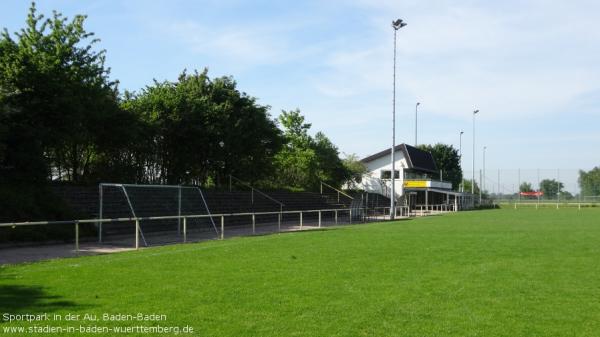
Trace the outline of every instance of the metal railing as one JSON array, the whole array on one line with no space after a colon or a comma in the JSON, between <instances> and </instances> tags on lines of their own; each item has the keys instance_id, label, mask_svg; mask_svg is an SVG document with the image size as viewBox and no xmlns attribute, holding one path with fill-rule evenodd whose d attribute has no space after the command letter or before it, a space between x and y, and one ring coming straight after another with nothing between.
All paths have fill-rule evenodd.
<instances>
[{"instance_id":1,"label":"metal railing","mask_svg":"<svg viewBox=\"0 0 600 337\"><path fill-rule=\"evenodd\" d=\"M290 214L298 214L298 220L296 224L297 230L319 228L323 227L323 213L333 213L333 224L338 225L340 215L347 214L349 225L355 221L366 222L370 220L380 221L389 219L389 207L377 207L373 208L349 208L327 209L303 210L271 212L255 212L189 215L157 216L135 217L69 220L57 221L38 221L20 222L0 223L0 228L7 227L63 225L74 225L75 243L75 251L80 252L80 224L91 224L98 225L107 223L134 222L135 249L139 249L141 232L140 221L175 220L181 220L183 224L182 233L182 243L188 242L188 220L193 219L209 218L214 224L214 219L219 219L219 224L217 234L219 239L224 240L226 231L225 222L226 218L244 216L251 216L252 234L256 234L256 216L277 215L277 232L281 232L282 220L283 215ZM434 211L438 213L450 211L456 211L449 205L429 205L426 209L420 204L420 214L415 209L411 210L408 206L396 206L396 216L405 217L430 214ZM316 224L307 225L305 221L306 215L311 213L318 215Z\"/></svg>"},{"instance_id":2,"label":"metal railing","mask_svg":"<svg viewBox=\"0 0 600 337\"><path fill-rule=\"evenodd\" d=\"M254 192L256 192L268 199L276 203L280 206L280 210L282 210L285 205L285 204L277 200L263 192L255 188L249 184L232 175L229 175L230 180L229 185L229 190L231 193L233 184L232 180L233 181L234 180L238 182L244 186L251 189L251 203L254 204Z\"/></svg>"},{"instance_id":3,"label":"metal railing","mask_svg":"<svg viewBox=\"0 0 600 337\"><path fill-rule=\"evenodd\" d=\"M338 189L324 182L321 182L320 185L320 193L322 196L323 192L323 186L327 187L337 192L337 201L339 204L340 200L340 195L343 195L352 200L355 198Z\"/></svg>"}]
</instances>

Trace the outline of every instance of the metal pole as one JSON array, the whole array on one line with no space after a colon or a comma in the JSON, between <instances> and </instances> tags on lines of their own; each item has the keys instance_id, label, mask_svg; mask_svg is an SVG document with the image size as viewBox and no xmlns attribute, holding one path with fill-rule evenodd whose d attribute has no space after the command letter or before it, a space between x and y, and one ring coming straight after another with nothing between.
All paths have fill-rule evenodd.
<instances>
[{"instance_id":1,"label":"metal pole","mask_svg":"<svg viewBox=\"0 0 600 337\"><path fill-rule=\"evenodd\" d=\"M487 148L485 145L483 148L483 179L481 184L483 185L481 187L484 191L485 189L485 182L486 178L485 166L486 150Z\"/></svg>"},{"instance_id":2,"label":"metal pole","mask_svg":"<svg viewBox=\"0 0 600 337\"><path fill-rule=\"evenodd\" d=\"M400 19L399 19L392 22L392 26L394 29L394 38L393 61L393 97L392 120L392 137L391 160L391 180L390 209L390 219L393 219L395 214L395 120L396 98L396 64L397 30L407 25Z\"/></svg>"},{"instance_id":3,"label":"metal pole","mask_svg":"<svg viewBox=\"0 0 600 337\"><path fill-rule=\"evenodd\" d=\"M520 169L518 169L518 187L517 191L518 195L518 202L520 203L521 196L520 191L521 180L520 175ZM516 206L515 207L516 209Z\"/></svg>"},{"instance_id":4,"label":"metal pole","mask_svg":"<svg viewBox=\"0 0 600 337\"><path fill-rule=\"evenodd\" d=\"M79 244L79 222L75 222L75 251L78 253L80 251Z\"/></svg>"},{"instance_id":5,"label":"metal pole","mask_svg":"<svg viewBox=\"0 0 600 337\"><path fill-rule=\"evenodd\" d=\"M303 213L301 212L299 212L300 216L300 229L304 228L303 227Z\"/></svg>"},{"instance_id":6,"label":"metal pole","mask_svg":"<svg viewBox=\"0 0 600 337\"><path fill-rule=\"evenodd\" d=\"M477 110L473 111L473 124L472 122L473 130L473 136L472 134L473 141L472 148L473 146L472 152L473 156L472 161L472 179L471 194L475 194L475 188L474 190L475 184L475 116L479 111L480 110Z\"/></svg>"},{"instance_id":7,"label":"metal pole","mask_svg":"<svg viewBox=\"0 0 600 337\"><path fill-rule=\"evenodd\" d=\"M561 170L557 169L557 209L559 208L560 196L560 171Z\"/></svg>"},{"instance_id":8,"label":"metal pole","mask_svg":"<svg viewBox=\"0 0 600 337\"><path fill-rule=\"evenodd\" d=\"M319 209L318 216L318 227L321 228L321 215L322 215L320 210Z\"/></svg>"},{"instance_id":9,"label":"metal pole","mask_svg":"<svg viewBox=\"0 0 600 337\"><path fill-rule=\"evenodd\" d=\"M415 148L418 144L418 136L417 138L418 132L418 107L420 104L420 102L417 102L415 106Z\"/></svg>"},{"instance_id":10,"label":"metal pole","mask_svg":"<svg viewBox=\"0 0 600 337\"><path fill-rule=\"evenodd\" d=\"M539 208L540 200L540 193L539 195L540 189L540 176L539 167L537 170L537 180L538 186L537 203L537 208Z\"/></svg>"},{"instance_id":11,"label":"metal pole","mask_svg":"<svg viewBox=\"0 0 600 337\"><path fill-rule=\"evenodd\" d=\"M221 228L220 239L223 240L224 238L224 216L221 216Z\"/></svg>"},{"instance_id":12,"label":"metal pole","mask_svg":"<svg viewBox=\"0 0 600 337\"><path fill-rule=\"evenodd\" d=\"M335 223L337 226L338 222L338 212L339 211L335 210Z\"/></svg>"},{"instance_id":13,"label":"metal pole","mask_svg":"<svg viewBox=\"0 0 600 337\"><path fill-rule=\"evenodd\" d=\"M99 219L102 220L103 216L103 185L101 184L99 184ZM103 223L101 222L99 222L98 229L98 235L99 243L102 243L102 227Z\"/></svg>"},{"instance_id":14,"label":"metal pole","mask_svg":"<svg viewBox=\"0 0 600 337\"><path fill-rule=\"evenodd\" d=\"M459 166L461 169L462 171L462 136L464 132L462 131L460 131L459 138ZM459 190L460 192L464 192L463 183L464 179L465 178L461 176L461 181L459 185Z\"/></svg>"},{"instance_id":15,"label":"metal pole","mask_svg":"<svg viewBox=\"0 0 600 337\"><path fill-rule=\"evenodd\" d=\"M396 39L397 29L394 29L394 39L393 62L393 105L392 128L393 132L392 133L391 161L391 182L390 205L390 220L394 220L395 188L395 109L396 105L395 101L396 77Z\"/></svg>"},{"instance_id":16,"label":"metal pole","mask_svg":"<svg viewBox=\"0 0 600 337\"><path fill-rule=\"evenodd\" d=\"M139 248L139 231L140 233L139 225L139 221L137 218L135 221L135 249L138 250Z\"/></svg>"},{"instance_id":17,"label":"metal pole","mask_svg":"<svg viewBox=\"0 0 600 337\"><path fill-rule=\"evenodd\" d=\"M481 187L482 181L482 171L480 168L479 173L480 173L479 178L480 182L479 195L479 203L481 206L482 200L482 185Z\"/></svg>"},{"instance_id":18,"label":"metal pole","mask_svg":"<svg viewBox=\"0 0 600 337\"><path fill-rule=\"evenodd\" d=\"M181 212L182 194L182 190L181 185L179 185L178 190L178 217L179 215L178 222L178 235L181 235Z\"/></svg>"},{"instance_id":19,"label":"metal pole","mask_svg":"<svg viewBox=\"0 0 600 337\"><path fill-rule=\"evenodd\" d=\"M252 233L255 234L255 214L252 214Z\"/></svg>"},{"instance_id":20,"label":"metal pole","mask_svg":"<svg viewBox=\"0 0 600 337\"><path fill-rule=\"evenodd\" d=\"M280 210L280 213L278 215L278 232L281 232L281 223L282 213Z\"/></svg>"},{"instance_id":21,"label":"metal pole","mask_svg":"<svg viewBox=\"0 0 600 337\"><path fill-rule=\"evenodd\" d=\"M183 242L186 243L187 239L187 219L185 216L183 219Z\"/></svg>"}]
</instances>

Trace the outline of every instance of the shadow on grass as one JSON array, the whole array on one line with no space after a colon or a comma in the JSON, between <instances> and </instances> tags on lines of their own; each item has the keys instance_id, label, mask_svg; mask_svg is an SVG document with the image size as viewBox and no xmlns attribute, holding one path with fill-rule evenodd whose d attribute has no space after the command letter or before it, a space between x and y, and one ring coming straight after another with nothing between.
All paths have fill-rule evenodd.
<instances>
[{"instance_id":1,"label":"shadow on grass","mask_svg":"<svg viewBox=\"0 0 600 337\"><path fill-rule=\"evenodd\" d=\"M55 311L69 309L82 309L88 306L78 304L72 301L67 300L60 296L50 294L44 287L36 285L25 285L1 284L7 280L15 280L16 276L13 274L2 273L2 269L0 268L0 313L17 314L36 314L49 313ZM6 322L0 319L0 324Z\"/></svg>"}]
</instances>

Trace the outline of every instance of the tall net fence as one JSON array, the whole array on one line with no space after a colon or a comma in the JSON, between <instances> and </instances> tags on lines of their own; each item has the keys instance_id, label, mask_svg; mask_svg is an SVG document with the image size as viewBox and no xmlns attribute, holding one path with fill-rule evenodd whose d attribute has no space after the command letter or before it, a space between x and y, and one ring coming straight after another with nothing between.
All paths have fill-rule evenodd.
<instances>
[{"instance_id":1,"label":"tall net fence","mask_svg":"<svg viewBox=\"0 0 600 337\"><path fill-rule=\"evenodd\" d=\"M600 179L588 179L588 170L572 169L483 169L475 171L476 195L480 187L484 197L500 203L504 202L539 203L551 202L570 203L600 203ZM464 180L471 181L473 176L472 171L463 171Z\"/></svg>"}]
</instances>

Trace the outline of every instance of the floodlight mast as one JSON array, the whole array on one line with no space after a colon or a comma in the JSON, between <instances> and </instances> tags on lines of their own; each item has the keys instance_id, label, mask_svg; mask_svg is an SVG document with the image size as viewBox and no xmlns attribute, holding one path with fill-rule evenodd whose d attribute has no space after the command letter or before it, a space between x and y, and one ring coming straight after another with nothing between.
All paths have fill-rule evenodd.
<instances>
[{"instance_id":1,"label":"floodlight mast","mask_svg":"<svg viewBox=\"0 0 600 337\"><path fill-rule=\"evenodd\" d=\"M418 131L418 108L421 103L419 102L417 102L415 106L415 148L418 144L418 137L417 139Z\"/></svg>"},{"instance_id":2,"label":"floodlight mast","mask_svg":"<svg viewBox=\"0 0 600 337\"><path fill-rule=\"evenodd\" d=\"M475 188L474 190L475 184L475 115L480 112L478 111L480 110L474 110L473 113L473 143L472 145L473 149L472 168L472 179L471 194L475 194Z\"/></svg>"},{"instance_id":3,"label":"floodlight mast","mask_svg":"<svg viewBox=\"0 0 600 337\"><path fill-rule=\"evenodd\" d=\"M401 28L407 25L402 19L398 19L392 22L392 26L394 30L394 39L393 62L393 98L392 121L392 136L391 159L391 183L390 206L390 220L393 220L395 216L395 112L396 104L395 100L396 94L396 41L397 31Z\"/></svg>"},{"instance_id":4,"label":"floodlight mast","mask_svg":"<svg viewBox=\"0 0 600 337\"><path fill-rule=\"evenodd\" d=\"M464 133L464 131L460 131L459 138L459 166L461 169L462 171L462 136ZM463 184L464 178L461 178L461 183L460 181L459 188L460 192L463 192Z\"/></svg>"}]
</instances>

